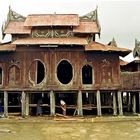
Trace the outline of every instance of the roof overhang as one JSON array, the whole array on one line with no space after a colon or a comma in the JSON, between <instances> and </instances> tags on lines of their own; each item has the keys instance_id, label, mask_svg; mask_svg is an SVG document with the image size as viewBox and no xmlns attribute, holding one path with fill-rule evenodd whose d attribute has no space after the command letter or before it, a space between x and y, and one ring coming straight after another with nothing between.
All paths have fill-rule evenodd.
<instances>
[{"instance_id":1,"label":"roof overhang","mask_svg":"<svg viewBox=\"0 0 140 140\"><path fill-rule=\"evenodd\" d=\"M13 42L12 44L21 45L45 45L49 44L54 45L87 45L88 43L86 39L82 38L21 38L23 39L18 39Z\"/></svg>"},{"instance_id":2,"label":"roof overhang","mask_svg":"<svg viewBox=\"0 0 140 140\"><path fill-rule=\"evenodd\" d=\"M16 45L9 43L11 44L0 44L0 52L12 52L16 50Z\"/></svg>"},{"instance_id":3,"label":"roof overhang","mask_svg":"<svg viewBox=\"0 0 140 140\"><path fill-rule=\"evenodd\" d=\"M119 54L120 56L124 57L130 53L131 52L133 52L129 49L116 47L115 46L105 45L97 42L93 42L85 46L85 51L94 51L109 52L115 52Z\"/></svg>"}]
</instances>

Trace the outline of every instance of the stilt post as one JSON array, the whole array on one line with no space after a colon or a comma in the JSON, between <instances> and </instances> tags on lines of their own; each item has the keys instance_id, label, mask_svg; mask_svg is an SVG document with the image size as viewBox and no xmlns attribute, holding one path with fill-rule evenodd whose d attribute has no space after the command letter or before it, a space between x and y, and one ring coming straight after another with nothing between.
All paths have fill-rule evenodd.
<instances>
[{"instance_id":1,"label":"stilt post","mask_svg":"<svg viewBox=\"0 0 140 140\"><path fill-rule=\"evenodd\" d=\"M25 100L25 116L29 116L29 93L26 93Z\"/></svg>"},{"instance_id":2,"label":"stilt post","mask_svg":"<svg viewBox=\"0 0 140 140\"><path fill-rule=\"evenodd\" d=\"M113 95L113 115L117 115L117 108L116 97L116 93L114 91L112 95Z\"/></svg>"},{"instance_id":3,"label":"stilt post","mask_svg":"<svg viewBox=\"0 0 140 140\"><path fill-rule=\"evenodd\" d=\"M96 93L97 106L97 115L100 116L102 115L101 108L101 100L100 91L98 89Z\"/></svg>"},{"instance_id":4,"label":"stilt post","mask_svg":"<svg viewBox=\"0 0 140 140\"><path fill-rule=\"evenodd\" d=\"M123 116L123 112L122 99L121 92L119 90L117 94L118 96L118 103L119 115L122 116Z\"/></svg>"},{"instance_id":5,"label":"stilt post","mask_svg":"<svg viewBox=\"0 0 140 140\"><path fill-rule=\"evenodd\" d=\"M26 92L22 91L22 93L21 97L22 95L21 99L21 103L22 115L23 119L25 116L25 110L26 112L25 105L25 93Z\"/></svg>"},{"instance_id":6,"label":"stilt post","mask_svg":"<svg viewBox=\"0 0 140 140\"><path fill-rule=\"evenodd\" d=\"M52 116L55 115L55 93L52 91L50 91L50 113Z\"/></svg>"},{"instance_id":7,"label":"stilt post","mask_svg":"<svg viewBox=\"0 0 140 140\"><path fill-rule=\"evenodd\" d=\"M132 111L134 115L136 112L136 94L134 93L132 97Z\"/></svg>"},{"instance_id":8,"label":"stilt post","mask_svg":"<svg viewBox=\"0 0 140 140\"><path fill-rule=\"evenodd\" d=\"M82 105L83 104L82 101L82 91L80 89L78 92L77 105L77 111L79 116L83 116L83 112Z\"/></svg>"},{"instance_id":9,"label":"stilt post","mask_svg":"<svg viewBox=\"0 0 140 140\"><path fill-rule=\"evenodd\" d=\"M7 91L4 91L4 117L8 118L6 117L8 117L8 95Z\"/></svg>"}]
</instances>

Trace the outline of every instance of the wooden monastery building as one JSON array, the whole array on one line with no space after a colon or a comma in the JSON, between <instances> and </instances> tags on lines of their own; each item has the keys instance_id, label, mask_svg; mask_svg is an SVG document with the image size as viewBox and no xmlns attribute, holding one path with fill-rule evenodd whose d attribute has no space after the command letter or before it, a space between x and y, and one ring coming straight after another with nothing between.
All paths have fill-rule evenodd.
<instances>
[{"instance_id":1,"label":"wooden monastery building","mask_svg":"<svg viewBox=\"0 0 140 140\"><path fill-rule=\"evenodd\" d=\"M132 51L125 48L119 48L116 44L114 40L107 45L96 42L96 36L100 34L100 27L98 19L97 10L91 12L86 15L80 17L76 14L34 14L24 17L9 8L7 20L2 28L3 35L11 34L11 42L0 44L0 97L5 117L7 117L11 113L15 113L19 112L24 117L30 115L36 115L36 108L38 104L38 100L42 98L42 103L43 115L54 115L62 112L60 105L60 100L64 100L67 105L67 115L96 115L100 116L104 114L121 115L126 112L136 113L140 112L140 71L132 71L128 72L121 70L119 56L125 57ZM131 108L130 107L130 95L133 94ZM136 100L137 95L139 98Z\"/></svg>"}]
</instances>

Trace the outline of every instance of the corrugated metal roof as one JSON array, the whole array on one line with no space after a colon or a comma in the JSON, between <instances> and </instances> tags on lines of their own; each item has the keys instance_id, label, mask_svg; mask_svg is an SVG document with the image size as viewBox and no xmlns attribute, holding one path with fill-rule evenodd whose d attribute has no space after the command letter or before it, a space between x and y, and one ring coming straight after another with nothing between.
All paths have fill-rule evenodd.
<instances>
[{"instance_id":1,"label":"corrugated metal roof","mask_svg":"<svg viewBox=\"0 0 140 140\"><path fill-rule=\"evenodd\" d=\"M124 56L123 57L129 54L131 51L130 49L115 47L116 46L105 45L97 42L93 42L85 46L85 50L88 51L95 51L110 52L118 52L120 56Z\"/></svg>"},{"instance_id":2,"label":"corrugated metal roof","mask_svg":"<svg viewBox=\"0 0 140 140\"><path fill-rule=\"evenodd\" d=\"M31 32L31 28L29 27L24 27L24 22L18 21L10 21L6 28L4 32L6 34L30 34Z\"/></svg>"},{"instance_id":3,"label":"corrugated metal roof","mask_svg":"<svg viewBox=\"0 0 140 140\"><path fill-rule=\"evenodd\" d=\"M54 44L58 45L56 44L67 45L86 45L88 44L86 39L82 38L21 38L23 39L18 39L13 42L13 44L21 45L24 44L28 44L32 45L39 44Z\"/></svg>"},{"instance_id":4,"label":"corrugated metal roof","mask_svg":"<svg viewBox=\"0 0 140 140\"><path fill-rule=\"evenodd\" d=\"M79 26L73 28L73 32L82 33L99 33L100 31L100 29L98 27L96 22L91 22L81 21Z\"/></svg>"},{"instance_id":5,"label":"corrugated metal roof","mask_svg":"<svg viewBox=\"0 0 140 140\"><path fill-rule=\"evenodd\" d=\"M24 25L27 26L78 26L79 24L79 19L78 14L40 14L42 15L36 14L38 15L28 15L25 21Z\"/></svg>"},{"instance_id":6,"label":"corrugated metal roof","mask_svg":"<svg viewBox=\"0 0 140 140\"><path fill-rule=\"evenodd\" d=\"M15 51L16 49L16 45L12 44L0 44L0 52L2 52Z\"/></svg>"}]
</instances>

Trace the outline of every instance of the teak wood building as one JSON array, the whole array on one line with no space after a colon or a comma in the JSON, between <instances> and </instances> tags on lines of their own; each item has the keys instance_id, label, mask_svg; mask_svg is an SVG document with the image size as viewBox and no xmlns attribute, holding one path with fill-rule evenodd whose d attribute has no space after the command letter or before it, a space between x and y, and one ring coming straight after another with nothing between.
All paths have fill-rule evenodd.
<instances>
[{"instance_id":1,"label":"teak wood building","mask_svg":"<svg viewBox=\"0 0 140 140\"><path fill-rule=\"evenodd\" d=\"M76 14L34 14L24 17L9 9L7 20L2 28L3 34L11 34L11 42L2 44L0 46L0 86L1 98L3 102L5 116L8 116L8 113L13 112L21 112L22 116L35 115L38 99L42 98L43 100L42 106L44 114L49 114L53 115L60 112L59 103L62 98L67 104L67 115L74 115L96 114L100 116L104 113L110 112L116 115L123 115L123 99L122 94L123 90L122 83L122 77L120 69L120 65L119 56L125 56L132 52L128 49L120 48L115 44L114 40L107 45L96 42L96 36L100 34L100 27L97 13L97 9L81 17ZM138 84L138 90L140 90L140 86Z\"/></svg>"}]
</instances>

